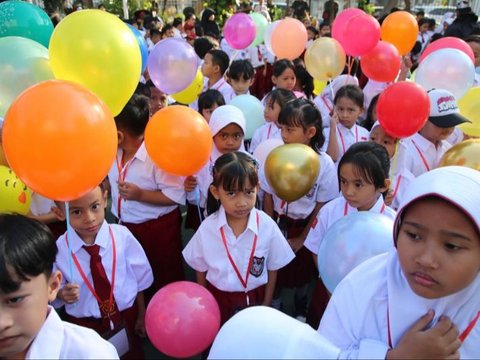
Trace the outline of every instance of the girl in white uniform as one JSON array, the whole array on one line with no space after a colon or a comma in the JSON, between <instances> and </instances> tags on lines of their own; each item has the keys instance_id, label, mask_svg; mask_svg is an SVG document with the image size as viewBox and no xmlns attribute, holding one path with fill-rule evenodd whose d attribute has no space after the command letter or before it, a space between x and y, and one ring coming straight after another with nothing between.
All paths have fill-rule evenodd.
<instances>
[{"instance_id":1,"label":"girl in white uniform","mask_svg":"<svg viewBox=\"0 0 480 360\"><path fill-rule=\"evenodd\" d=\"M319 332L343 350L339 358L393 359L398 358L480 358L480 352L480 231L480 190L480 172L464 167L445 167L432 170L413 180L396 217L394 231L396 249L368 260L352 271L336 288L320 325Z\"/></svg>"}]
</instances>

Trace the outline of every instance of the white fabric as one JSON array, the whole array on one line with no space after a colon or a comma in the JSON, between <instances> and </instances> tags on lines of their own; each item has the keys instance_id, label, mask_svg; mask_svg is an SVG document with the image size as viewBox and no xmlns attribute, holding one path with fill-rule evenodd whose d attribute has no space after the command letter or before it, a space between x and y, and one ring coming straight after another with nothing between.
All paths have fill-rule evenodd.
<instances>
[{"instance_id":1,"label":"white fabric","mask_svg":"<svg viewBox=\"0 0 480 360\"><path fill-rule=\"evenodd\" d=\"M205 219L183 251L184 258L188 265L198 272L207 272L206 279L215 287L223 291L236 292L245 290L227 256L226 250L221 237L220 229L223 228L229 251L243 279L245 278L253 243L254 236L257 235L257 242L254 257L258 259L264 258L263 269L258 277L250 274L247 285L247 291L260 287L268 282L268 270L275 271L287 265L295 256L289 245L276 224L269 216L262 211L254 209L250 213L246 230L237 238L228 225L224 208L221 206L219 210ZM259 223L257 228L256 216L258 213Z\"/></svg>"},{"instance_id":2,"label":"white fabric","mask_svg":"<svg viewBox=\"0 0 480 360\"><path fill-rule=\"evenodd\" d=\"M248 59L251 63L254 68L255 68L266 65L264 60L266 57L266 47L262 44L254 47L250 47L247 49ZM260 61L259 58L259 50L260 52Z\"/></svg>"},{"instance_id":3,"label":"white fabric","mask_svg":"<svg viewBox=\"0 0 480 360\"><path fill-rule=\"evenodd\" d=\"M138 293L149 287L153 282L152 270L142 247L128 229L121 225L107 224L105 220L97 235L95 242L100 248L99 254L102 258L102 263L108 278L111 283L113 254L112 241L109 231L109 227L113 230L116 248L116 266L114 296L119 310L124 311L132 306ZM62 287L67 283L75 283L79 285L79 301L73 304L65 304L65 309L67 313L75 317L101 317L97 301L91 293L74 264L73 265L73 280L70 273L70 255L64 234L57 241L58 252L54 266L54 270L58 270L63 274ZM90 267L90 256L83 247L84 243L76 233L72 231L72 238L68 238L72 252L76 256L85 275L93 287L93 282ZM57 300L55 305L60 304Z\"/></svg>"},{"instance_id":4,"label":"white fabric","mask_svg":"<svg viewBox=\"0 0 480 360\"><path fill-rule=\"evenodd\" d=\"M37 193L33 193L32 196L31 200L30 209L31 213L36 216L47 214L51 212L51 208L56 206L54 201L49 199L42 196Z\"/></svg>"},{"instance_id":5,"label":"white fabric","mask_svg":"<svg viewBox=\"0 0 480 360\"><path fill-rule=\"evenodd\" d=\"M453 146L463 141L464 139L464 134L460 128L456 126L453 132L446 140L449 144Z\"/></svg>"},{"instance_id":6,"label":"white fabric","mask_svg":"<svg viewBox=\"0 0 480 360\"><path fill-rule=\"evenodd\" d=\"M114 346L102 338L93 330L66 322L62 321L54 309L49 306L47 317L35 338L31 344L26 355L26 359L119 359L118 355Z\"/></svg>"},{"instance_id":7,"label":"white fabric","mask_svg":"<svg viewBox=\"0 0 480 360\"><path fill-rule=\"evenodd\" d=\"M211 86L209 88L208 84L208 80L209 80L206 76L204 79L204 84L202 92L204 92L210 89L217 90L222 94L226 103L234 97L235 97L235 93L233 89L223 76L218 81ZM194 102L196 106L195 110L198 110L198 101Z\"/></svg>"},{"instance_id":8,"label":"white fabric","mask_svg":"<svg viewBox=\"0 0 480 360\"><path fill-rule=\"evenodd\" d=\"M411 182L415 177L408 170L404 169L396 169L395 174L393 177L392 182L390 188L393 192L397 191L396 192L391 205L389 206L394 210L398 209L403 198L405 193L409 187ZM399 184L397 188L398 182Z\"/></svg>"},{"instance_id":9,"label":"white fabric","mask_svg":"<svg viewBox=\"0 0 480 360\"><path fill-rule=\"evenodd\" d=\"M368 141L369 138L369 134L368 130L359 125L355 124L349 129L344 126L340 123L337 123L337 129L336 134L339 151L339 156L337 161L337 165L343 155L348 150L350 146L357 142ZM344 152L343 144L345 144L345 150ZM342 135L343 137L343 143L342 142Z\"/></svg>"},{"instance_id":10,"label":"white fabric","mask_svg":"<svg viewBox=\"0 0 480 360\"><path fill-rule=\"evenodd\" d=\"M372 80L369 79L367 83L363 89L364 97L364 106L365 112L367 111L371 101L374 97L382 92L388 87L390 83L383 82L379 82Z\"/></svg>"},{"instance_id":11,"label":"white fabric","mask_svg":"<svg viewBox=\"0 0 480 360\"><path fill-rule=\"evenodd\" d=\"M143 142L128 167L124 181L132 183L138 186L142 189L154 191L161 191L166 197L179 204L185 204L185 194L182 177L171 175L160 169L154 164L147 152ZM179 205L162 206L131 200L122 200L121 207L121 221L128 223L140 223L160 217L174 211ZM117 161L115 161L110 170L108 176L111 187L112 205L112 212L118 219L118 211L117 207L119 194L118 188L118 184L119 173L117 165ZM121 163L122 154L122 150L118 150L117 157L118 163Z\"/></svg>"},{"instance_id":12,"label":"white fabric","mask_svg":"<svg viewBox=\"0 0 480 360\"><path fill-rule=\"evenodd\" d=\"M282 139L281 133L281 129L276 126L274 122L269 122L256 129L253 135L249 148L249 152L253 154L258 145L264 141L270 139Z\"/></svg>"}]
</instances>

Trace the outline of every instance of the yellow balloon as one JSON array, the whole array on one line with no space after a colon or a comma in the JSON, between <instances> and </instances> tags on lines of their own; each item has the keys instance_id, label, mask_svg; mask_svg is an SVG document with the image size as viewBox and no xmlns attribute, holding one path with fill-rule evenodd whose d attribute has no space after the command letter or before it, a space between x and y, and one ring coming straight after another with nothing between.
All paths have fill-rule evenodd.
<instances>
[{"instance_id":1,"label":"yellow balloon","mask_svg":"<svg viewBox=\"0 0 480 360\"><path fill-rule=\"evenodd\" d=\"M320 169L320 162L317 154L313 149L306 145L300 144L286 144L278 147L272 150L268 156L265 163L265 173L267 181L276 195L283 200L290 202L298 200L308 193L314 185L318 176Z\"/></svg>"},{"instance_id":2,"label":"yellow balloon","mask_svg":"<svg viewBox=\"0 0 480 360\"><path fill-rule=\"evenodd\" d=\"M196 76L192 82L187 88L180 92L171 95L173 99L180 103L185 104L189 104L195 101L203 90L203 82L204 80L202 72L198 69Z\"/></svg>"},{"instance_id":3,"label":"yellow balloon","mask_svg":"<svg viewBox=\"0 0 480 360\"><path fill-rule=\"evenodd\" d=\"M327 81L320 81L316 79L314 79L314 88L313 93L316 95L322 94L321 93L326 86L327 85Z\"/></svg>"},{"instance_id":4,"label":"yellow balloon","mask_svg":"<svg viewBox=\"0 0 480 360\"><path fill-rule=\"evenodd\" d=\"M10 168L4 166L0 166L0 213L13 212L25 215L29 212L32 194L30 189L20 180Z\"/></svg>"},{"instance_id":5,"label":"yellow balloon","mask_svg":"<svg viewBox=\"0 0 480 360\"><path fill-rule=\"evenodd\" d=\"M480 137L480 87L471 87L468 91L460 100L458 103L459 110L461 114L471 121L471 123L464 123L458 126L465 134L476 137Z\"/></svg>"},{"instance_id":6,"label":"yellow balloon","mask_svg":"<svg viewBox=\"0 0 480 360\"><path fill-rule=\"evenodd\" d=\"M323 37L314 41L312 45L307 48L305 55L305 63L307 70L313 78L322 81L327 81L341 74L344 69L346 61L346 55L344 50L338 41L332 38L327 37Z\"/></svg>"},{"instance_id":7,"label":"yellow balloon","mask_svg":"<svg viewBox=\"0 0 480 360\"><path fill-rule=\"evenodd\" d=\"M135 36L125 23L115 16L100 10L83 10L72 13L63 19L57 26L52 35L49 48L50 64L56 79L71 81L81 85L93 92L108 106L114 116L119 114L134 92L138 84L141 73L141 53Z\"/></svg>"},{"instance_id":8,"label":"yellow balloon","mask_svg":"<svg viewBox=\"0 0 480 360\"><path fill-rule=\"evenodd\" d=\"M441 159L439 167L448 166L463 166L471 168L480 171L480 139L470 139L457 144L448 150Z\"/></svg>"},{"instance_id":9,"label":"yellow balloon","mask_svg":"<svg viewBox=\"0 0 480 360\"><path fill-rule=\"evenodd\" d=\"M8 163L5 156L2 143L0 140L0 166L7 166L8 168Z\"/></svg>"}]
</instances>

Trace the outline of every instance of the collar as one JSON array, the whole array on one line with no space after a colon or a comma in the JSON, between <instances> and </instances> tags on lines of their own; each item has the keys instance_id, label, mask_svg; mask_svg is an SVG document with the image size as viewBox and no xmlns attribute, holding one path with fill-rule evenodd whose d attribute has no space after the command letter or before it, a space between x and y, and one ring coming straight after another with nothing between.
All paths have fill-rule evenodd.
<instances>
[{"instance_id":1,"label":"collar","mask_svg":"<svg viewBox=\"0 0 480 360\"><path fill-rule=\"evenodd\" d=\"M61 354L61 350L64 339L64 330L62 321L54 309L50 306L48 306L47 315L46 319L37 335L31 344L29 349L26 355L26 359L59 359Z\"/></svg>"},{"instance_id":2,"label":"collar","mask_svg":"<svg viewBox=\"0 0 480 360\"><path fill-rule=\"evenodd\" d=\"M348 132L355 135L355 130L357 125L355 123L350 129L346 128L343 124L339 123L338 122L337 127L337 128L344 133Z\"/></svg>"},{"instance_id":3,"label":"collar","mask_svg":"<svg viewBox=\"0 0 480 360\"><path fill-rule=\"evenodd\" d=\"M411 138L419 148L422 152L426 152L429 148L436 148L435 144L430 141L423 136L419 133L417 131ZM442 144L442 142L439 143Z\"/></svg>"},{"instance_id":4,"label":"collar","mask_svg":"<svg viewBox=\"0 0 480 360\"><path fill-rule=\"evenodd\" d=\"M145 144L144 140L137 150L133 158L136 159L141 160L139 161L145 162L147 158L148 154L146 150ZM122 158L123 150L121 150L120 155L120 159Z\"/></svg>"},{"instance_id":5,"label":"collar","mask_svg":"<svg viewBox=\"0 0 480 360\"><path fill-rule=\"evenodd\" d=\"M384 200L382 194L381 196L381 193L376 202L371 209L367 210L376 213L380 213L384 204Z\"/></svg>"},{"instance_id":6,"label":"collar","mask_svg":"<svg viewBox=\"0 0 480 360\"><path fill-rule=\"evenodd\" d=\"M97 234L94 244L98 245L102 248L107 248L109 241L110 234L109 233L109 226L105 220L104 220L102 225L100 229ZM77 253L85 245L86 245L76 232L77 231L72 231L72 239L68 239L71 245L71 249L73 253Z\"/></svg>"},{"instance_id":7,"label":"collar","mask_svg":"<svg viewBox=\"0 0 480 360\"><path fill-rule=\"evenodd\" d=\"M251 231L258 236L260 234L259 233L256 221L256 217L258 210L254 208L251 212L250 212L246 230L250 230ZM220 206L218 213L217 229L219 230L224 226L225 226L229 227L227 222L225 210L223 206Z\"/></svg>"}]
</instances>

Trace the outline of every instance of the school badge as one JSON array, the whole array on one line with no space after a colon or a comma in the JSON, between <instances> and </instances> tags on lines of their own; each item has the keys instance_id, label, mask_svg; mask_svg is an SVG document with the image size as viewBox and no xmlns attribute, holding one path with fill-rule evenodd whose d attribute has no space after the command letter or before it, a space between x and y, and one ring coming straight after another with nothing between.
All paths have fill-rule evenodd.
<instances>
[{"instance_id":1,"label":"school badge","mask_svg":"<svg viewBox=\"0 0 480 360\"><path fill-rule=\"evenodd\" d=\"M259 277L260 277L264 269L265 257L260 257L262 258L257 257L253 257L252 265L251 266L250 270L250 274L258 278Z\"/></svg>"}]
</instances>

